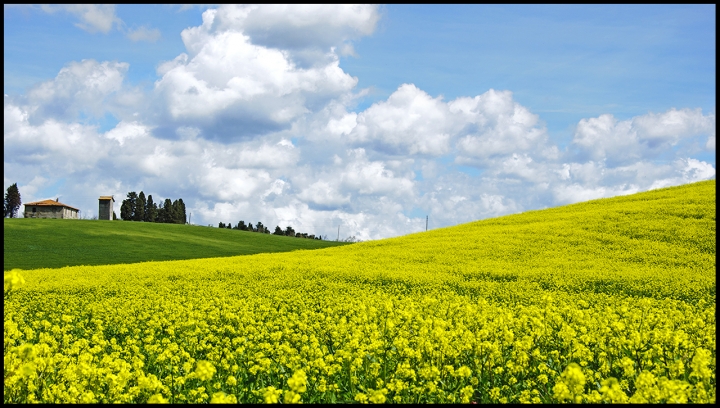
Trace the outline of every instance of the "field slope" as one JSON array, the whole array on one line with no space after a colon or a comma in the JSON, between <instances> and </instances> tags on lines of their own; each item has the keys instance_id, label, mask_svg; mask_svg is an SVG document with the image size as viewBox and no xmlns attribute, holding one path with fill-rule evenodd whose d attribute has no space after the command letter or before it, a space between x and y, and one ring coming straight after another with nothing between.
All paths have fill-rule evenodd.
<instances>
[{"instance_id":1,"label":"field slope","mask_svg":"<svg viewBox=\"0 0 720 408\"><path fill-rule=\"evenodd\" d=\"M714 403L716 398L716 188L714 180L491 219L396 238L318 250L207 259L7 272L4 311L5 403L32 402L244 402L552 403L567 402L590 403Z\"/></svg>"},{"instance_id":2,"label":"field slope","mask_svg":"<svg viewBox=\"0 0 720 408\"><path fill-rule=\"evenodd\" d=\"M98 265L204 258L290 251L294 250L323 248L345 244L335 242L295 238L224 229L172 224L86 220L28 219L6 219L4 221L4 270L18 269L55 268L78 265Z\"/></svg>"}]
</instances>

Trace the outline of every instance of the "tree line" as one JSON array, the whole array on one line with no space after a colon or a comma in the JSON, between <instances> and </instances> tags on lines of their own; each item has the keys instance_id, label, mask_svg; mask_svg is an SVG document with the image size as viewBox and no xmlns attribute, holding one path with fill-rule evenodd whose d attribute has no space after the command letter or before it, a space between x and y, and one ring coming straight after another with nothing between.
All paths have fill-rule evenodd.
<instances>
[{"instance_id":1,"label":"tree line","mask_svg":"<svg viewBox=\"0 0 720 408\"><path fill-rule=\"evenodd\" d=\"M135 192L129 192L126 199L122 201L120 212L120 218L125 221L135 221L165 223L172 223L183 224L187 223L186 208L182 198L177 199L173 201L169 198L164 200L160 207L153 200L152 195L145 196L143 190L138 194Z\"/></svg>"},{"instance_id":2,"label":"tree line","mask_svg":"<svg viewBox=\"0 0 720 408\"><path fill-rule=\"evenodd\" d=\"M222 222L219 223L218 228L223 228L240 230L252 232L258 232L268 234L270 234L270 230L259 221L255 227L253 227L252 223L245 224L244 220L240 220L237 225L234 226L230 223L226 224ZM283 230L278 226L276 226L275 231L271 234L276 235L287 236L301 238L322 240L322 237L311 234L296 232L292 227L288 226Z\"/></svg>"}]
</instances>

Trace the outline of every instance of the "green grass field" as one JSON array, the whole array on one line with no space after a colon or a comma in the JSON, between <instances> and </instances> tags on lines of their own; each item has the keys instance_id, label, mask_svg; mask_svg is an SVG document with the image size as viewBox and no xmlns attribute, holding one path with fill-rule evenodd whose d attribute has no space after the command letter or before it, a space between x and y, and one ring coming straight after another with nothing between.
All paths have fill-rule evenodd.
<instances>
[{"instance_id":1,"label":"green grass field","mask_svg":"<svg viewBox=\"0 0 720 408\"><path fill-rule=\"evenodd\" d=\"M243 231L186 225L114 221L5 218L4 223L4 270L17 269L54 268L79 265L98 265L206 258L324 248L347 244L342 243L254 233Z\"/></svg>"}]
</instances>

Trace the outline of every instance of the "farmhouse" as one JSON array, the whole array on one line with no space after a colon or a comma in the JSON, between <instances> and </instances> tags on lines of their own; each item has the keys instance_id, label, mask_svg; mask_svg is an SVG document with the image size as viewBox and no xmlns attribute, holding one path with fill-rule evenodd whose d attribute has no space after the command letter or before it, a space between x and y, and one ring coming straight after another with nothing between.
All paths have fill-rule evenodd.
<instances>
[{"instance_id":1,"label":"farmhouse","mask_svg":"<svg viewBox=\"0 0 720 408\"><path fill-rule=\"evenodd\" d=\"M45 200L25 204L24 218L45 218L68 219L78 219L79 209L70 206L59 202L59 198L55 200Z\"/></svg>"}]
</instances>

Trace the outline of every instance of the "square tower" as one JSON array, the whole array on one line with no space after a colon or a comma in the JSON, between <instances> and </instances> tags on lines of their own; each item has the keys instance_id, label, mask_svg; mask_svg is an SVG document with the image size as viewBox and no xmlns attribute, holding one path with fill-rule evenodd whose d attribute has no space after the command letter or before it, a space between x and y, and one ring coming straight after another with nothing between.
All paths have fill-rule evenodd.
<instances>
[{"instance_id":1,"label":"square tower","mask_svg":"<svg viewBox=\"0 0 720 408\"><path fill-rule=\"evenodd\" d=\"M99 205L98 220L113 220L114 202L114 196L99 196Z\"/></svg>"}]
</instances>

